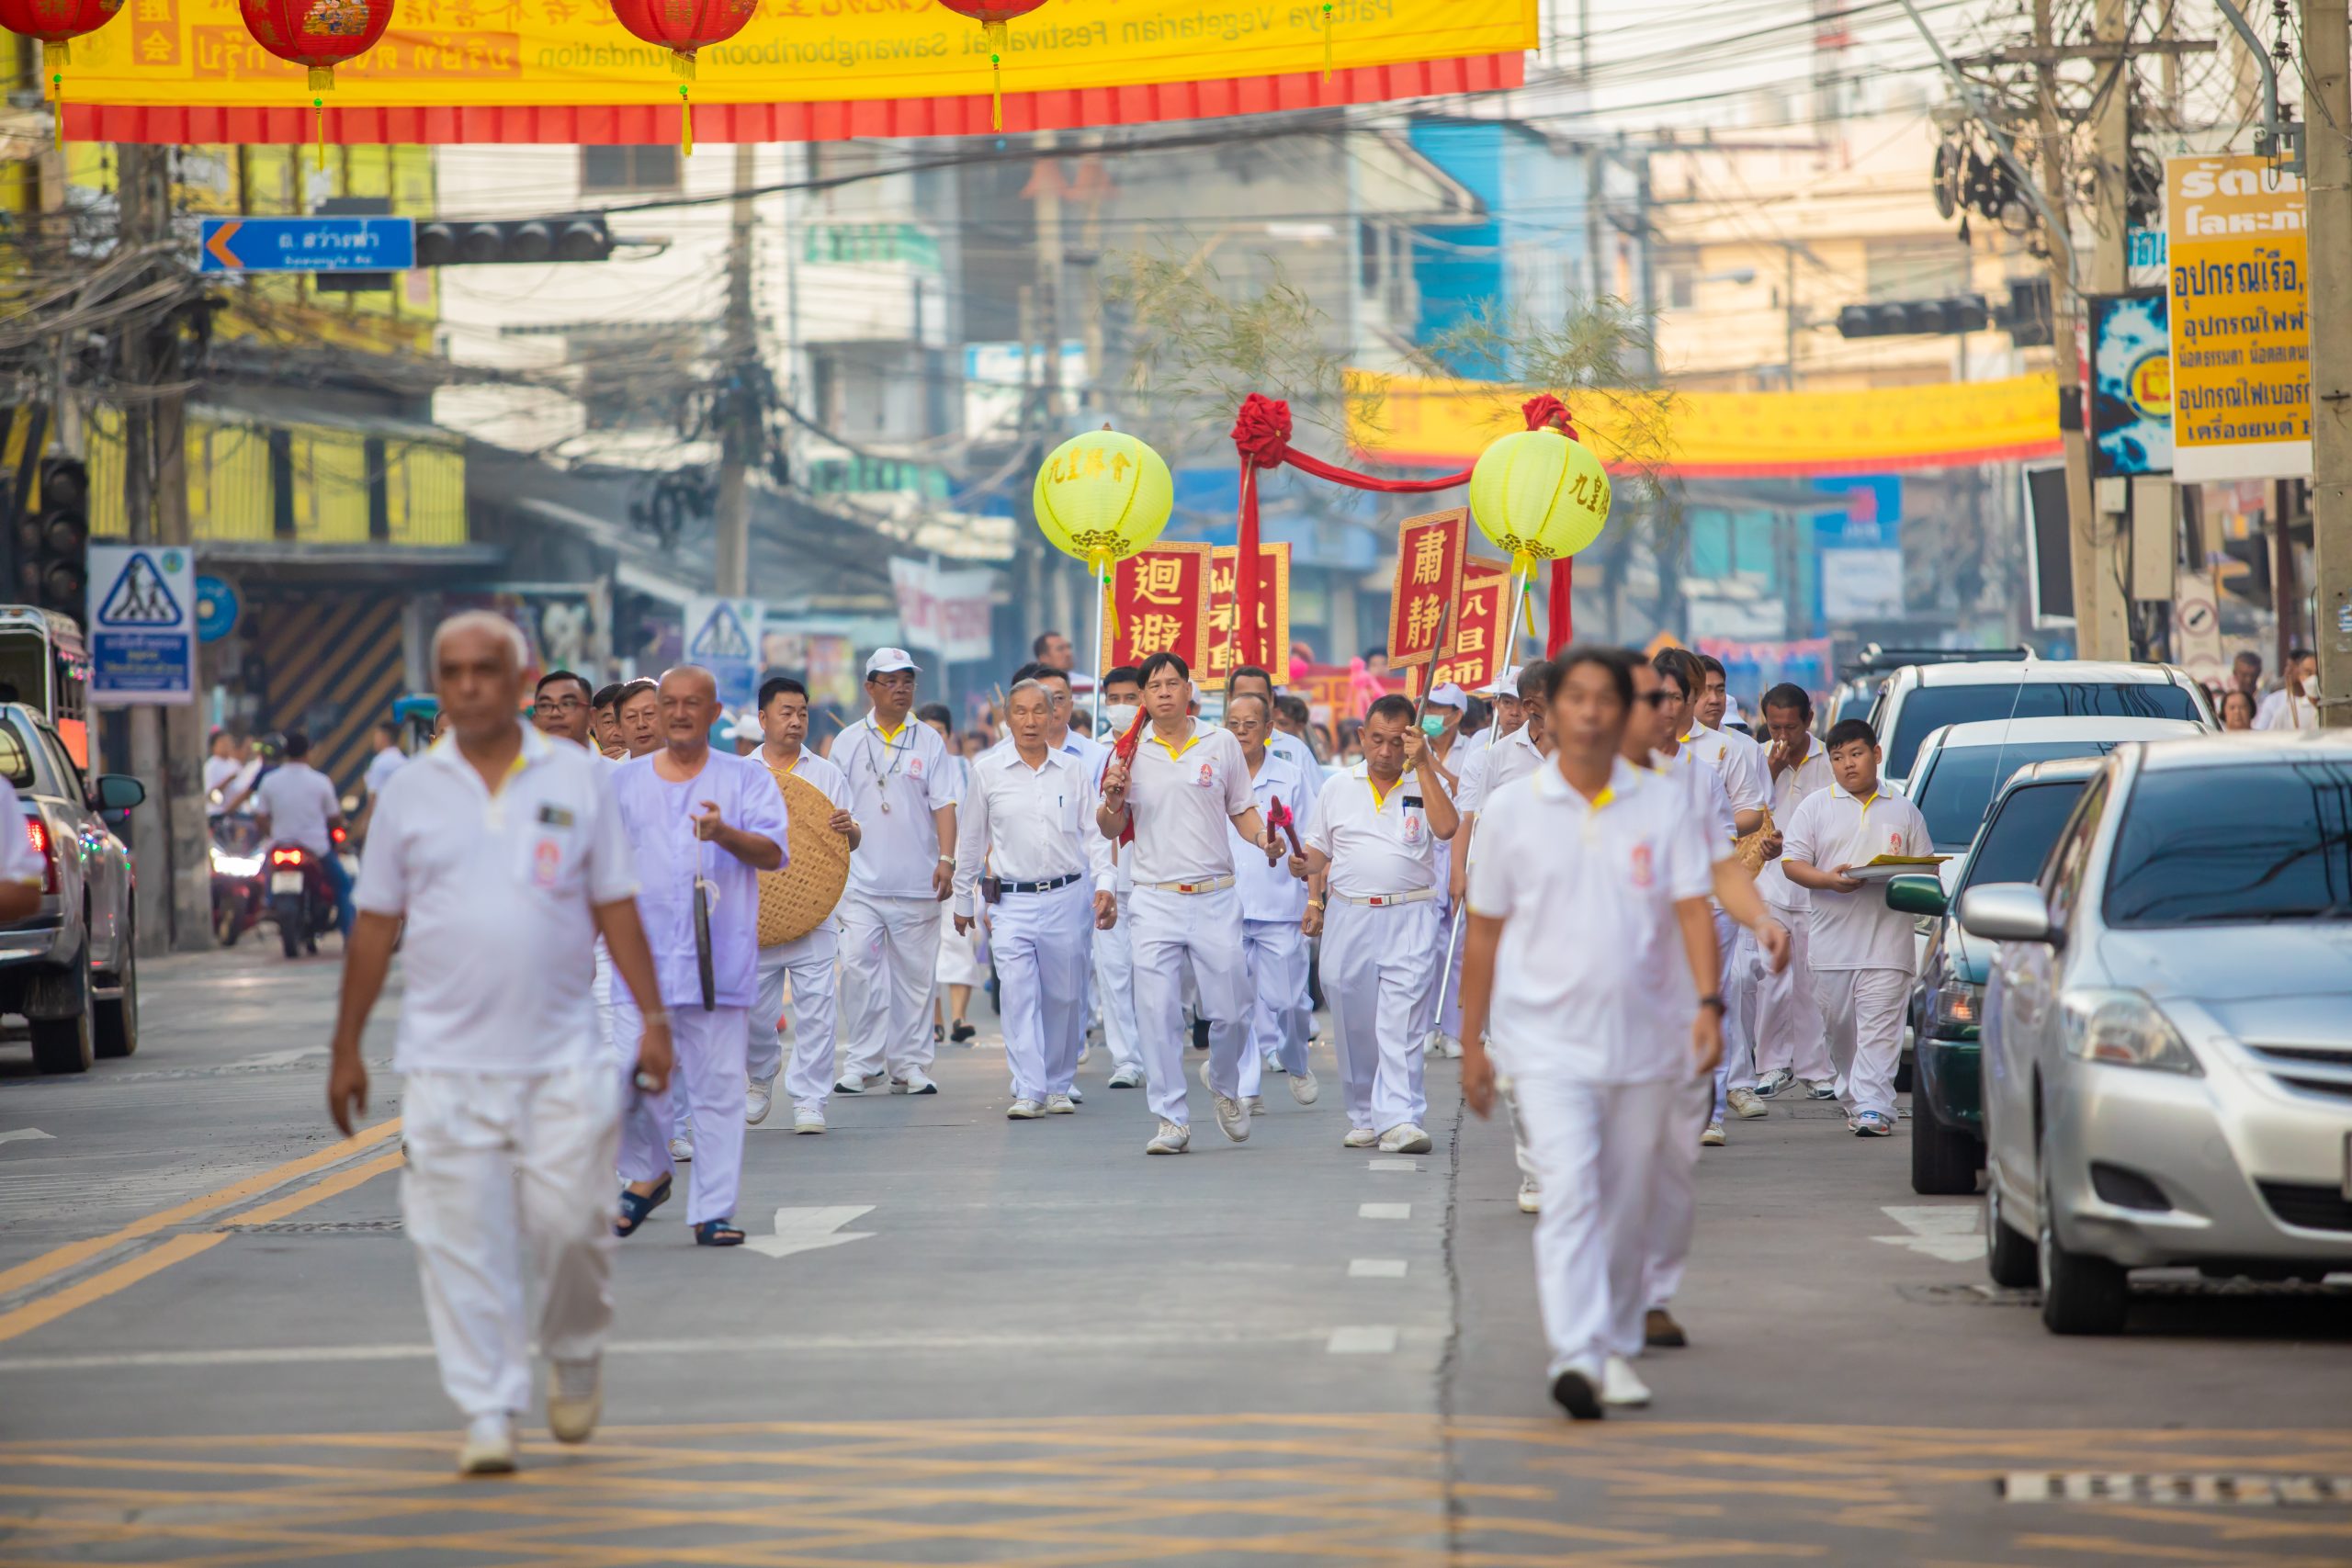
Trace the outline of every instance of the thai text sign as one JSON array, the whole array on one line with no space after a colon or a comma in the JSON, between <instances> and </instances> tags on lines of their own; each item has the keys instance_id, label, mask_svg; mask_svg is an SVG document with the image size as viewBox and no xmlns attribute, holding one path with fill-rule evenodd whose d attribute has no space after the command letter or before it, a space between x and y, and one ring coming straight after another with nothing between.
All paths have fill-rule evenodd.
<instances>
[{"instance_id":1,"label":"thai text sign","mask_svg":"<svg viewBox=\"0 0 2352 1568\"><path fill-rule=\"evenodd\" d=\"M1105 668L1136 664L1154 652L1174 651L1198 678L1204 678L1205 650L1208 645L1208 610L1211 546L1200 543L1159 544L1116 563L1112 577L1112 611L1104 628L1103 662Z\"/></svg>"},{"instance_id":2,"label":"thai text sign","mask_svg":"<svg viewBox=\"0 0 2352 1568\"><path fill-rule=\"evenodd\" d=\"M2255 155L2172 157L2165 161L2174 468L2180 482L2305 476L2312 471L2304 190L2302 183Z\"/></svg>"},{"instance_id":3,"label":"thai text sign","mask_svg":"<svg viewBox=\"0 0 2352 1568\"><path fill-rule=\"evenodd\" d=\"M1438 643L1447 606L1458 596L1462 581L1469 523L1467 508L1407 519L1400 526L1396 581L1393 592L1387 642L1388 663L1393 670L1427 663L1439 654Z\"/></svg>"},{"instance_id":4,"label":"thai text sign","mask_svg":"<svg viewBox=\"0 0 2352 1568\"><path fill-rule=\"evenodd\" d=\"M1221 688L1227 677L1243 663L1240 647L1237 572L1238 546L1219 546L1213 550L1208 610L1208 637L1205 669L1196 672L1204 682ZM1261 544L1259 548L1258 615L1260 641L1266 651L1269 673L1278 687L1290 681L1290 544Z\"/></svg>"}]
</instances>

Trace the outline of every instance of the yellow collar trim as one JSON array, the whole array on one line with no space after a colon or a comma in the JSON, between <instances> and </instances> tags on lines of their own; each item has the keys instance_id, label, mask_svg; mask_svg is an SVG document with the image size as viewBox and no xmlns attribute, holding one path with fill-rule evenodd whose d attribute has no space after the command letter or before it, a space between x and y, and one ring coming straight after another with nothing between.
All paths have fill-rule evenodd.
<instances>
[{"instance_id":1,"label":"yellow collar trim","mask_svg":"<svg viewBox=\"0 0 2352 1568\"><path fill-rule=\"evenodd\" d=\"M869 724L879 738L887 744L895 745L899 736L905 733L912 718L903 720L895 728L885 731L879 722L869 718Z\"/></svg>"},{"instance_id":2,"label":"yellow collar trim","mask_svg":"<svg viewBox=\"0 0 2352 1568\"><path fill-rule=\"evenodd\" d=\"M1179 747L1172 747L1163 739L1155 733L1148 737L1149 742L1160 745L1171 760L1179 761L1204 738L1204 731L1196 726L1193 734Z\"/></svg>"}]
</instances>

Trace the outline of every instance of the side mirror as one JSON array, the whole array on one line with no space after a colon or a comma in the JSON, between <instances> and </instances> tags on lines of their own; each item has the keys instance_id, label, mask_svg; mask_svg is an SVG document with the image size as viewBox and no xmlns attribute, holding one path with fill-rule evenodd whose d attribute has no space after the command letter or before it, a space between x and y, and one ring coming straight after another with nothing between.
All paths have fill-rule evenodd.
<instances>
[{"instance_id":1,"label":"side mirror","mask_svg":"<svg viewBox=\"0 0 2352 1568\"><path fill-rule=\"evenodd\" d=\"M1961 897L1960 919L1967 932L1990 941L2058 943L2047 906L2038 886L2023 883L2006 883L1971 888Z\"/></svg>"},{"instance_id":2,"label":"side mirror","mask_svg":"<svg viewBox=\"0 0 2352 1568\"><path fill-rule=\"evenodd\" d=\"M1914 916L1940 917L1948 913L1949 902L1938 875L1899 874L1890 879L1885 887L1885 902L1891 909Z\"/></svg>"},{"instance_id":3,"label":"side mirror","mask_svg":"<svg viewBox=\"0 0 2352 1568\"><path fill-rule=\"evenodd\" d=\"M143 804L148 795L143 782L132 776L118 774L101 774L96 781L96 806L102 811L130 811Z\"/></svg>"}]
</instances>

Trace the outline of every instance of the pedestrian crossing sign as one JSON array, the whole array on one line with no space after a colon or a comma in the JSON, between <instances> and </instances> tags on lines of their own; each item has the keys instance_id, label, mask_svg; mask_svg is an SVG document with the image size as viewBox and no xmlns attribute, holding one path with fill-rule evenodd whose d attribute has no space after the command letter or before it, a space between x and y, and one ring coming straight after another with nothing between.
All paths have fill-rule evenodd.
<instances>
[{"instance_id":1,"label":"pedestrian crossing sign","mask_svg":"<svg viewBox=\"0 0 2352 1568\"><path fill-rule=\"evenodd\" d=\"M191 552L183 547L92 545L89 548L89 596L87 604L91 668L87 696L93 704L186 704L193 702L196 669L195 576Z\"/></svg>"},{"instance_id":2,"label":"pedestrian crossing sign","mask_svg":"<svg viewBox=\"0 0 2352 1568\"><path fill-rule=\"evenodd\" d=\"M185 620L185 615L165 581L154 553L138 548L130 552L128 560L107 593L96 618L100 626L174 628ZM181 552L165 552L175 559Z\"/></svg>"},{"instance_id":3,"label":"pedestrian crossing sign","mask_svg":"<svg viewBox=\"0 0 2352 1568\"><path fill-rule=\"evenodd\" d=\"M716 681L721 704L729 710L741 711L753 706L761 664L760 650L763 629L763 608L757 600L707 597L696 597L688 604L684 643L685 661L709 671Z\"/></svg>"}]
</instances>

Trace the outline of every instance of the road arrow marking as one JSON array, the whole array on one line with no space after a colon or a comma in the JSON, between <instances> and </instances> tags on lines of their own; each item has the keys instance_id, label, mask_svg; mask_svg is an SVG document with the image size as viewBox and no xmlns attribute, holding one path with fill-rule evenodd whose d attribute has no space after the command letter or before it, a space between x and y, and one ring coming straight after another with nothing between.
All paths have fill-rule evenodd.
<instances>
[{"instance_id":1,"label":"road arrow marking","mask_svg":"<svg viewBox=\"0 0 2352 1568\"><path fill-rule=\"evenodd\" d=\"M746 1238L745 1247L777 1259L800 1252L823 1249L863 1239L870 1239L874 1233L842 1233L841 1227L873 1211L873 1205L780 1209L775 1210L775 1235Z\"/></svg>"},{"instance_id":2,"label":"road arrow marking","mask_svg":"<svg viewBox=\"0 0 2352 1568\"><path fill-rule=\"evenodd\" d=\"M36 1128L22 1128L0 1133L0 1145L21 1140L53 1140L53 1135Z\"/></svg>"},{"instance_id":3,"label":"road arrow marking","mask_svg":"<svg viewBox=\"0 0 2352 1568\"><path fill-rule=\"evenodd\" d=\"M243 269L245 264L229 247L229 242L242 227L242 220L232 220L220 223L205 240L203 247L228 269Z\"/></svg>"},{"instance_id":4,"label":"road arrow marking","mask_svg":"<svg viewBox=\"0 0 2352 1568\"><path fill-rule=\"evenodd\" d=\"M1882 1235L1870 1238L1878 1243L1907 1248L1945 1261L1966 1262L1982 1257L1984 1246L1981 1229L1981 1208L1974 1205L1942 1205L1935 1206L1883 1206L1883 1212L1910 1233L1903 1235Z\"/></svg>"}]
</instances>

